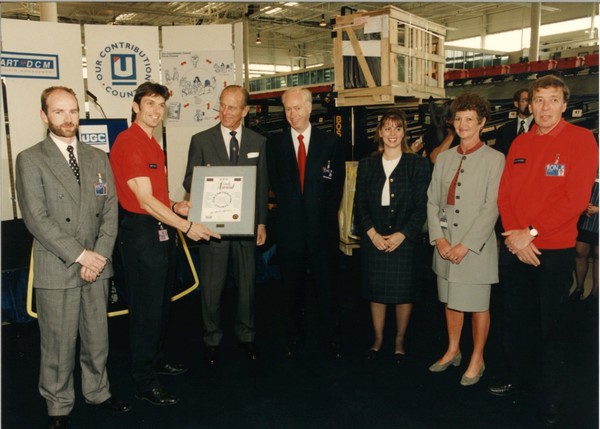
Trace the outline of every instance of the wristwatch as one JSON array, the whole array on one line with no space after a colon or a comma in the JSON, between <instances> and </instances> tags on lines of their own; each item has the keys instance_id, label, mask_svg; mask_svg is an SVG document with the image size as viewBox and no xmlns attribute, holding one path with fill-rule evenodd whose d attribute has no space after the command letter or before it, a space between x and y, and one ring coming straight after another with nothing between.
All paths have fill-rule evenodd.
<instances>
[{"instance_id":1,"label":"wristwatch","mask_svg":"<svg viewBox=\"0 0 600 429\"><path fill-rule=\"evenodd\" d=\"M534 237L534 238L538 236L538 231L531 225L528 226L530 235Z\"/></svg>"}]
</instances>

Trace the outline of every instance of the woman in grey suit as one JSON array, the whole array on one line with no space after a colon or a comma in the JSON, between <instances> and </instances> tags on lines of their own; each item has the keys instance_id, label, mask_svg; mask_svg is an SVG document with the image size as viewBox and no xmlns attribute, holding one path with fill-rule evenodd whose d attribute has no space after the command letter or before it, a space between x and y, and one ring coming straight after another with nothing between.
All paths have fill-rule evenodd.
<instances>
[{"instance_id":1,"label":"woman in grey suit","mask_svg":"<svg viewBox=\"0 0 600 429\"><path fill-rule=\"evenodd\" d=\"M483 144L479 137L490 111L488 102L476 94L469 93L458 96L451 104L454 127L461 141L459 146L440 154L436 162L428 192L427 212L430 242L437 247L433 257L433 269L437 276L439 300L444 303L449 342L447 352L428 369L432 372L441 372L451 366L459 366L461 361L460 339L464 318L464 312L472 312L473 350L469 364L461 379L461 386L477 384L485 369L483 353L490 325L489 303L491 284L498 282L498 260L496 239L494 227L498 214L497 203L498 188L505 161L501 153Z\"/></svg>"},{"instance_id":2,"label":"woman in grey suit","mask_svg":"<svg viewBox=\"0 0 600 429\"><path fill-rule=\"evenodd\" d=\"M416 301L418 292L415 276L418 266L415 255L415 247L426 218L426 192L430 177L430 168L427 160L413 153L408 146L406 132L407 126L404 113L393 109L382 116L374 137L380 148L377 153L360 161L358 168L355 196L355 217L362 232L361 253L363 284L363 295L370 303L371 315L374 332L374 341L367 355L367 359L374 359L382 346L386 311L388 303L395 306L397 331L395 339L394 354L398 364L406 355L404 339L412 309L412 303Z\"/></svg>"}]
</instances>

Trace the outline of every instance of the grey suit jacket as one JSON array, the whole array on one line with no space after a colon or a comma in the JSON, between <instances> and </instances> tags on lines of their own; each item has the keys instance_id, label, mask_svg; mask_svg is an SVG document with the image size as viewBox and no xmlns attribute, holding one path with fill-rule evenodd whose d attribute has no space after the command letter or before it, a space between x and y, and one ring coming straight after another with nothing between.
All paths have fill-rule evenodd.
<instances>
[{"instance_id":1,"label":"grey suit jacket","mask_svg":"<svg viewBox=\"0 0 600 429\"><path fill-rule=\"evenodd\" d=\"M257 166L256 191L256 224L266 224L268 209L268 175L266 153L266 139L267 138L243 126L238 162L239 166ZM225 166L230 165L227 151L219 123L215 126L192 136L189 149L187 166L183 186L187 192L190 192L194 166Z\"/></svg>"},{"instance_id":2,"label":"grey suit jacket","mask_svg":"<svg viewBox=\"0 0 600 429\"><path fill-rule=\"evenodd\" d=\"M112 172L107 155L98 149L78 142L77 149L81 183L79 186L67 161L51 138L46 139L18 154L16 162L16 183L17 195L24 222L34 238L34 287L49 289L67 289L82 285L86 282L80 278L80 266L75 261L85 249L90 249L111 260L118 227L118 205ZM95 186L100 177L106 185L106 195L96 197ZM98 280L113 276L113 269L110 260Z\"/></svg>"},{"instance_id":3,"label":"grey suit jacket","mask_svg":"<svg viewBox=\"0 0 600 429\"><path fill-rule=\"evenodd\" d=\"M443 152L437 158L428 192L427 216L430 241L434 245L436 239L444 237L453 245L461 243L470 249L461 263L457 265L441 258L438 252L434 249L433 270L437 275L452 282L471 284L490 284L498 282L498 256L494 227L498 214L497 199L500 180L505 162L504 156L499 152L485 145L478 150L465 156L459 154L456 148ZM448 190L460 163L463 158L459 180L460 185L456 189L457 198L454 206L447 205ZM447 222L447 227L442 223L445 217Z\"/></svg>"}]
</instances>

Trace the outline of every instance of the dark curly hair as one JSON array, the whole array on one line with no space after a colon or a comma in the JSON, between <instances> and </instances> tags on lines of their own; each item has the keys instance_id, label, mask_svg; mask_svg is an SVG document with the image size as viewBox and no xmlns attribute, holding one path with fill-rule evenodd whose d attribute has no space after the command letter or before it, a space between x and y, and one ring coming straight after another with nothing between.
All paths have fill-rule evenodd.
<instances>
[{"instance_id":1,"label":"dark curly hair","mask_svg":"<svg viewBox=\"0 0 600 429\"><path fill-rule=\"evenodd\" d=\"M477 112L478 122L480 123L485 119L489 119L490 111L490 105L487 100L475 93L464 93L455 98L452 102L450 108L453 119L457 112L471 110Z\"/></svg>"}]
</instances>

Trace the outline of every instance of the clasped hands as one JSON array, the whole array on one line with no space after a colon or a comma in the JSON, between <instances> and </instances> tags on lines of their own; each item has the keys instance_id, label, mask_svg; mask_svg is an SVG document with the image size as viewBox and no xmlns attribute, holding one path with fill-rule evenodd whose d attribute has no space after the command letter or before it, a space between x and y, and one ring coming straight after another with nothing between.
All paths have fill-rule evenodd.
<instances>
[{"instance_id":1,"label":"clasped hands","mask_svg":"<svg viewBox=\"0 0 600 429\"><path fill-rule=\"evenodd\" d=\"M82 255L78 262L81 266L80 273L80 277L85 281L89 283L95 282L105 268L108 261L107 258L98 253L91 250L86 249Z\"/></svg>"},{"instance_id":2,"label":"clasped hands","mask_svg":"<svg viewBox=\"0 0 600 429\"><path fill-rule=\"evenodd\" d=\"M372 233L368 234L373 244L378 250L388 252L392 252L398 248L406 238L401 232L396 232L392 234L384 236L378 233L373 229Z\"/></svg>"},{"instance_id":3,"label":"clasped hands","mask_svg":"<svg viewBox=\"0 0 600 429\"><path fill-rule=\"evenodd\" d=\"M442 258L449 261L454 264L459 264L468 253L469 249L461 243L459 243L454 246L451 245L449 241L445 238L441 238L436 240L436 248Z\"/></svg>"},{"instance_id":4,"label":"clasped hands","mask_svg":"<svg viewBox=\"0 0 600 429\"><path fill-rule=\"evenodd\" d=\"M541 253L533 243L534 238L530 233L528 228L524 228L522 229L505 231L501 234L505 237L505 244L510 252L515 255L522 262L536 267L540 265L540 261L538 257Z\"/></svg>"}]
</instances>

